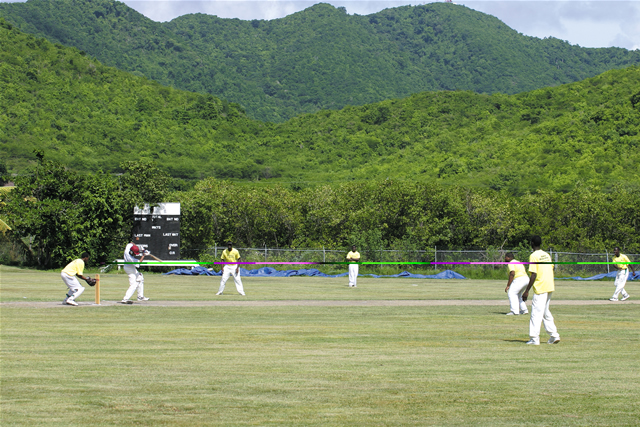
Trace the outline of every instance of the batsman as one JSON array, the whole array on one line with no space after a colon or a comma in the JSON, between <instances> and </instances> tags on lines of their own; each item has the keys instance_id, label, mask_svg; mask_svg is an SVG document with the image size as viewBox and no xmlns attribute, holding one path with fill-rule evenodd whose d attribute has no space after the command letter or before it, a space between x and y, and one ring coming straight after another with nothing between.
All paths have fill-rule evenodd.
<instances>
[{"instance_id":1,"label":"batsman","mask_svg":"<svg viewBox=\"0 0 640 427\"><path fill-rule=\"evenodd\" d=\"M144 277L138 270L139 264L127 264L129 263L134 263L141 262L148 253L143 254L139 259L137 257L141 255L140 248L132 242L129 242L125 248L124 253L124 261L127 263L123 267L129 278L129 287L121 303L124 304L130 304L134 303L130 299L135 291L137 290L137 297L138 301L147 301L150 299L144 296Z\"/></svg>"}]
</instances>

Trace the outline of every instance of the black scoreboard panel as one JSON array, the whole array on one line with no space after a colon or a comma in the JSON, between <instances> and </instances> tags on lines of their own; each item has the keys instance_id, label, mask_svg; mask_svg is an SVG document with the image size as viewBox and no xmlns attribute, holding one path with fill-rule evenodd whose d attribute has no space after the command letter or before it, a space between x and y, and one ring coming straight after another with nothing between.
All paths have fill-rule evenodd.
<instances>
[{"instance_id":1,"label":"black scoreboard panel","mask_svg":"<svg viewBox=\"0 0 640 427\"><path fill-rule=\"evenodd\" d=\"M134 221L133 242L144 250L148 250L154 255L162 260L180 260L180 203L165 203L151 209L146 205L144 209L134 208ZM144 258L151 261L151 258Z\"/></svg>"}]
</instances>

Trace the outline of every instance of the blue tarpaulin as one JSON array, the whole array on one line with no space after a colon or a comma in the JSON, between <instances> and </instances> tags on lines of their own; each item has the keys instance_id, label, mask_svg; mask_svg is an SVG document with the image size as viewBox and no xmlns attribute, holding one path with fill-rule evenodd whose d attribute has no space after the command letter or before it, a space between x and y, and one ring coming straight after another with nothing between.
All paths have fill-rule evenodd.
<instances>
[{"instance_id":1,"label":"blue tarpaulin","mask_svg":"<svg viewBox=\"0 0 640 427\"><path fill-rule=\"evenodd\" d=\"M574 277L556 278L559 279L585 281L597 280L605 278L615 278L618 271L612 271L608 273L604 273L593 276L586 278L576 276ZM628 280L640 280L640 272L636 272L636 274L634 275L629 274Z\"/></svg>"},{"instance_id":2,"label":"blue tarpaulin","mask_svg":"<svg viewBox=\"0 0 640 427\"><path fill-rule=\"evenodd\" d=\"M300 276L323 277L343 277L348 276L348 272L335 275L330 275L323 273L316 269L282 270L277 270L270 267L264 267L259 269L247 270L240 267L241 276L248 277L283 277ZM467 279L460 274L450 270L446 270L434 275L428 275L414 274L404 271L395 275L389 275L359 274L360 277L367 276L377 278L394 277L403 277L419 279ZM195 267L191 269L181 268L173 270L163 274L192 275L199 275L220 276L221 272L210 271L204 267Z\"/></svg>"}]
</instances>

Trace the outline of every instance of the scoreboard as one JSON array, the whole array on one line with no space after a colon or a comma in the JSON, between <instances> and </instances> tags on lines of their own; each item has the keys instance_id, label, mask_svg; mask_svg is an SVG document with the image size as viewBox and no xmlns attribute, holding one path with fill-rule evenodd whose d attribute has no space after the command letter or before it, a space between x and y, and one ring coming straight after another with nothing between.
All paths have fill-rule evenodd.
<instances>
[{"instance_id":1,"label":"scoreboard","mask_svg":"<svg viewBox=\"0 0 640 427\"><path fill-rule=\"evenodd\" d=\"M180 260L180 203L161 203L151 209L147 204L143 208L135 207L134 211L133 242L143 250L148 250L157 257L163 260Z\"/></svg>"}]
</instances>

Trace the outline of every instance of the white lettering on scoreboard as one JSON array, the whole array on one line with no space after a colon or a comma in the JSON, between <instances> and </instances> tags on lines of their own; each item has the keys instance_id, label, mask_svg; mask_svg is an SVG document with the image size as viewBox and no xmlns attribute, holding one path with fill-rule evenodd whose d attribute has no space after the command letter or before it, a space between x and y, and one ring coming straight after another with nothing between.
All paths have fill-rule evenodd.
<instances>
[{"instance_id":1,"label":"white lettering on scoreboard","mask_svg":"<svg viewBox=\"0 0 640 427\"><path fill-rule=\"evenodd\" d=\"M180 258L180 203L161 203L153 207L146 205L142 208L136 207L133 212L134 216L134 243L141 247L144 246L155 256L164 260L176 260Z\"/></svg>"}]
</instances>

